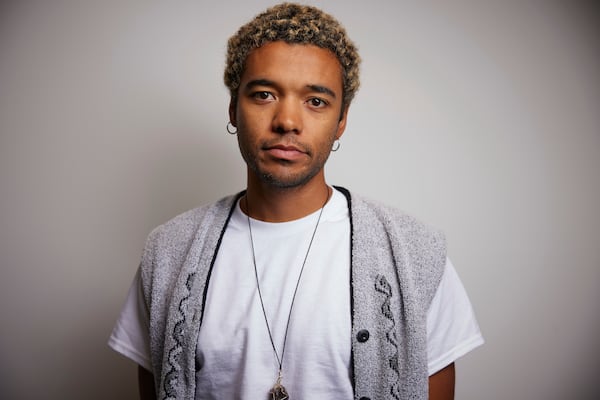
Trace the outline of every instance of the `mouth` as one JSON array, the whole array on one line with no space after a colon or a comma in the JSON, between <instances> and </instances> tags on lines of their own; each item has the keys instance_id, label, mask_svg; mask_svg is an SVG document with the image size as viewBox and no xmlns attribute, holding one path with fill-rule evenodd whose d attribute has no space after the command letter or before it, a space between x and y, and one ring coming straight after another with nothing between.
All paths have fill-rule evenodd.
<instances>
[{"instance_id":1,"label":"mouth","mask_svg":"<svg viewBox=\"0 0 600 400\"><path fill-rule=\"evenodd\" d=\"M293 145L276 144L264 147L265 152L274 158L278 159L287 160L291 161L299 159L307 155L307 151L297 146Z\"/></svg>"}]
</instances>

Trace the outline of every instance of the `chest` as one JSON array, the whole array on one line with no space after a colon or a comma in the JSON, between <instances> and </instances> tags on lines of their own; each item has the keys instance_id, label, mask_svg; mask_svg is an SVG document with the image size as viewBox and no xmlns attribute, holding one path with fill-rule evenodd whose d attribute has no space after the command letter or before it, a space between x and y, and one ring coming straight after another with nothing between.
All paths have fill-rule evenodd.
<instances>
[{"instance_id":1,"label":"chest","mask_svg":"<svg viewBox=\"0 0 600 400\"><path fill-rule=\"evenodd\" d=\"M249 239L248 232L243 229L230 229L225 235L217 257L208 288L203 321L198 338L196 355L197 373L197 389L213 387L216 394L229 389L232 397L260 398L274 382L281 361L285 385L295 398L325 397L333 393L353 393L350 379L351 345L350 276L350 234L347 220L321 224L310 246L311 230L300 230L277 236L258 228L253 231L253 245ZM257 276L262 296L262 304L257 287ZM236 377L244 376L241 383Z\"/></svg>"}]
</instances>

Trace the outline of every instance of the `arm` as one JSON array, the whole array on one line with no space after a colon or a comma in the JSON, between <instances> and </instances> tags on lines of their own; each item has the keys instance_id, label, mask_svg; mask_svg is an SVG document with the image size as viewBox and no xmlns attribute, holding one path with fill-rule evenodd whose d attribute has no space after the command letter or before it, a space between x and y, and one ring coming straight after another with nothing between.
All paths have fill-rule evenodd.
<instances>
[{"instance_id":1,"label":"arm","mask_svg":"<svg viewBox=\"0 0 600 400\"><path fill-rule=\"evenodd\" d=\"M140 398L142 400L156 400L155 388L153 375L151 372L140 366L138 366L138 382Z\"/></svg>"},{"instance_id":2,"label":"arm","mask_svg":"<svg viewBox=\"0 0 600 400\"><path fill-rule=\"evenodd\" d=\"M455 376L455 368L453 362L441 370L429 377L429 400L454 400Z\"/></svg>"}]
</instances>

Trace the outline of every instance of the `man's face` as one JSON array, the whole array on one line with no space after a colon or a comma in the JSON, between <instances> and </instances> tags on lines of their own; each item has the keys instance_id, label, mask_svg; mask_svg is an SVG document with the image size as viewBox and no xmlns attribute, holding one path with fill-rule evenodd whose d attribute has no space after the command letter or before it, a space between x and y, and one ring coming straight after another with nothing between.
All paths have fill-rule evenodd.
<instances>
[{"instance_id":1,"label":"man's face","mask_svg":"<svg viewBox=\"0 0 600 400\"><path fill-rule=\"evenodd\" d=\"M252 51L247 57L238 92L237 102L230 105L230 118L238 130L238 141L241 153L249 169L249 173L263 182L278 188L289 188L302 186L315 177L323 174L323 167L330 153L333 142L342 135L346 124L346 110L342 110L342 73L340 64L334 54L327 50L311 45L293 45L278 41L269 43Z\"/></svg>"}]
</instances>

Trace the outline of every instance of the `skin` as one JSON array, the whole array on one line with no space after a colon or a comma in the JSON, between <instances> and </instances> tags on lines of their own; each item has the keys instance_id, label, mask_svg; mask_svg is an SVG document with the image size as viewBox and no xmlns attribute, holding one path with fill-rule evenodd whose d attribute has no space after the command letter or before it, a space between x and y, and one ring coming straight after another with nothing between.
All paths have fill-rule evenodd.
<instances>
[{"instance_id":1,"label":"skin","mask_svg":"<svg viewBox=\"0 0 600 400\"><path fill-rule=\"evenodd\" d=\"M140 366L138 366L138 383L140 398L142 400L156 400L156 394L153 375L151 372Z\"/></svg>"},{"instance_id":2,"label":"skin","mask_svg":"<svg viewBox=\"0 0 600 400\"><path fill-rule=\"evenodd\" d=\"M329 156L334 141L342 136L346 126L347 109L342 109L342 71L338 60L330 51L311 45L288 44L284 42L271 42L251 52L247 57L237 97L230 104L230 120L238 129L238 142L241 154L247 165L247 197L241 204L245 212L246 200L250 206L250 215L255 218L271 222L282 222L300 218L319 209L329 195L323 168Z\"/></svg>"},{"instance_id":3,"label":"skin","mask_svg":"<svg viewBox=\"0 0 600 400\"><path fill-rule=\"evenodd\" d=\"M455 378L455 364L452 363L429 377L429 400L454 400Z\"/></svg>"},{"instance_id":4,"label":"skin","mask_svg":"<svg viewBox=\"0 0 600 400\"><path fill-rule=\"evenodd\" d=\"M346 127L348 108L342 105L342 71L338 60L330 51L311 45L289 44L282 42L271 42L253 51L248 55L237 96L231 100L229 109L230 121L237 127L238 146L247 166L247 194L241 205L244 212L257 219L272 222L282 222L301 218L321 208L330 194L324 175L324 166L329 156L334 141L342 136ZM429 400L450 400L454 398L454 386L455 378L454 363L429 377ZM138 373L141 400L156 399L153 374L139 366Z\"/></svg>"}]
</instances>

